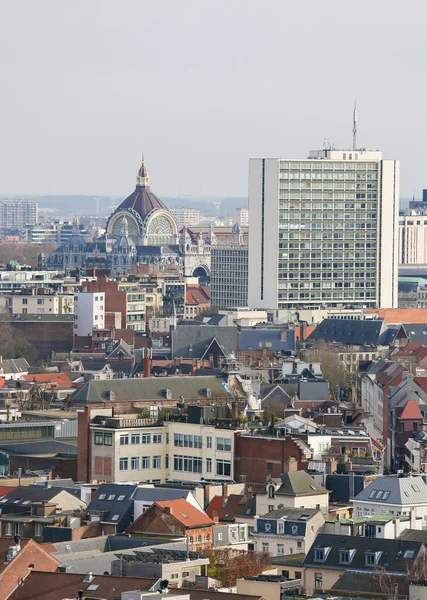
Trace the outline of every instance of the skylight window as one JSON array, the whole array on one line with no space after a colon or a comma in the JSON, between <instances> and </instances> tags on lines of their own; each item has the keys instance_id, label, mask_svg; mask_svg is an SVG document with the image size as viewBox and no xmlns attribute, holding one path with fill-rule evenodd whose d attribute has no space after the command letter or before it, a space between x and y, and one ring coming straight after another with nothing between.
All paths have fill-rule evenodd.
<instances>
[{"instance_id":1,"label":"skylight window","mask_svg":"<svg viewBox=\"0 0 427 600\"><path fill-rule=\"evenodd\" d=\"M118 501L122 501L124 500L126 496L124 495L119 495L117 499Z\"/></svg>"},{"instance_id":2,"label":"skylight window","mask_svg":"<svg viewBox=\"0 0 427 600\"><path fill-rule=\"evenodd\" d=\"M100 500L105 500L106 496L106 494L100 494L98 498Z\"/></svg>"},{"instance_id":3,"label":"skylight window","mask_svg":"<svg viewBox=\"0 0 427 600\"><path fill-rule=\"evenodd\" d=\"M370 499L374 498L377 492L377 490L373 490L373 492L372 490L369 496L369 500Z\"/></svg>"},{"instance_id":4,"label":"skylight window","mask_svg":"<svg viewBox=\"0 0 427 600\"><path fill-rule=\"evenodd\" d=\"M310 487L312 490L316 490L316 487L314 485L310 485Z\"/></svg>"},{"instance_id":5,"label":"skylight window","mask_svg":"<svg viewBox=\"0 0 427 600\"><path fill-rule=\"evenodd\" d=\"M20 503L22 499L17 499L12 502L15 504L16 504Z\"/></svg>"},{"instance_id":6,"label":"skylight window","mask_svg":"<svg viewBox=\"0 0 427 600\"><path fill-rule=\"evenodd\" d=\"M413 559L414 555L414 550L406 550L404 554L404 558L409 559Z\"/></svg>"},{"instance_id":7,"label":"skylight window","mask_svg":"<svg viewBox=\"0 0 427 600\"><path fill-rule=\"evenodd\" d=\"M412 488L415 492L419 492L420 491L419 487L415 484L414 484L411 486Z\"/></svg>"},{"instance_id":8,"label":"skylight window","mask_svg":"<svg viewBox=\"0 0 427 600\"><path fill-rule=\"evenodd\" d=\"M22 502L23 505L27 505L30 504L30 500L26 500Z\"/></svg>"},{"instance_id":9,"label":"skylight window","mask_svg":"<svg viewBox=\"0 0 427 600\"><path fill-rule=\"evenodd\" d=\"M116 496L115 494L111 494L108 496L108 500L111 501L115 500Z\"/></svg>"},{"instance_id":10,"label":"skylight window","mask_svg":"<svg viewBox=\"0 0 427 600\"><path fill-rule=\"evenodd\" d=\"M186 516L186 514L181 512L181 515L185 518L189 518L187 514Z\"/></svg>"},{"instance_id":11,"label":"skylight window","mask_svg":"<svg viewBox=\"0 0 427 600\"><path fill-rule=\"evenodd\" d=\"M3 498L0 502L3 503L4 503L8 502L8 498Z\"/></svg>"},{"instance_id":12,"label":"skylight window","mask_svg":"<svg viewBox=\"0 0 427 600\"><path fill-rule=\"evenodd\" d=\"M404 491L405 496L409 497L409 493L406 491Z\"/></svg>"},{"instance_id":13,"label":"skylight window","mask_svg":"<svg viewBox=\"0 0 427 600\"><path fill-rule=\"evenodd\" d=\"M376 496L376 499L381 499L383 495L383 491L381 490L379 491L378 492Z\"/></svg>"},{"instance_id":14,"label":"skylight window","mask_svg":"<svg viewBox=\"0 0 427 600\"><path fill-rule=\"evenodd\" d=\"M390 494L390 491L385 491L382 499L385 500L387 500Z\"/></svg>"},{"instance_id":15,"label":"skylight window","mask_svg":"<svg viewBox=\"0 0 427 600\"><path fill-rule=\"evenodd\" d=\"M99 584L91 584L91 586L90 584L86 590L87 591L94 591L98 589L99 588Z\"/></svg>"},{"instance_id":16,"label":"skylight window","mask_svg":"<svg viewBox=\"0 0 427 600\"><path fill-rule=\"evenodd\" d=\"M115 514L112 518L112 521L118 521L120 517L120 515L119 514Z\"/></svg>"}]
</instances>

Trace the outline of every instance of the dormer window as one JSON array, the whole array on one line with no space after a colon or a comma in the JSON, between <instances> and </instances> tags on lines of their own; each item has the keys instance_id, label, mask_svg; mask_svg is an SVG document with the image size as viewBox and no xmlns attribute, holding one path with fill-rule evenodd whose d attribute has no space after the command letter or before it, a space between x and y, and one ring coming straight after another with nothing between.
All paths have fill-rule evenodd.
<instances>
[{"instance_id":1,"label":"dormer window","mask_svg":"<svg viewBox=\"0 0 427 600\"><path fill-rule=\"evenodd\" d=\"M340 564L350 564L352 559L354 555L355 550L350 550L344 549L339 551L339 560Z\"/></svg>"},{"instance_id":2,"label":"dormer window","mask_svg":"<svg viewBox=\"0 0 427 600\"><path fill-rule=\"evenodd\" d=\"M365 552L365 565L368 566L376 565L381 555L381 552Z\"/></svg>"},{"instance_id":3,"label":"dormer window","mask_svg":"<svg viewBox=\"0 0 427 600\"><path fill-rule=\"evenodd\" d=\"M274 498L275 493L275 489L273 485L270 485L268 489L268 497L270 498Z\"/></svg>"},{"instance_id":4,"label":"dormer window","mask_svg":"<svg viewBox=\"0 0 427 600\"><path fill-rule=\"evenodd\" d=\"M324 548L315 548L314 551L314 561L319 562L324 562L326 557L326 549Z\"/></svg>"}]
</instances>

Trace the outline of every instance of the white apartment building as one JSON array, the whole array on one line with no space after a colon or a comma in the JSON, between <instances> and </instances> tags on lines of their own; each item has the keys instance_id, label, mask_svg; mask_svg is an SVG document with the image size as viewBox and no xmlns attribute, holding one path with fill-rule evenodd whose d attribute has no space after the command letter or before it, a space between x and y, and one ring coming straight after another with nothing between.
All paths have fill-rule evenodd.
<instances>
[{"instance_id":1,"label":"white apartment building","mask_svg":"<svg viewBox=\"0 0 427 600\"><path fill-rule=\"evenodd\" d=\"M409 215L399 215L398 224L398 258L399 264L427 264L427 215L413 213Z\"/></svg>"},{"instance_id":2,"label":"white apartment building","mask_svg":"<svg viewBox=\"0 0 427 600\"><path fill-rule=\"evenodd\" d=\"M72 315L74 312L74 295L70 293L68 294L19 294L9 296L9 306L11 314L68 314Z\"/></svg>"},{"instance_id":3,"label":"white apartment building","mask_svg":"<svg viewBox=\"0 0 427 600\"><path fill-rule=\"evenodd\" d=\"M247 208L238 208L233 212L234 223L239 223L237 224L241 227L248 227L249 225L249 209Z\"/></svg>"},{"instance_id":4,"label":"white apartment building","mask_svg":"<svg viewBox=\"0 0 427 600\"><path fill-rule=\"evenodd\" d=\"M14 199L15 200L0 200L0 231L3 232L20 229L27 225L33 225L37 223L38 217L38 205L35 201Z\"/></svg>"},{"instance_id":5,"label":"white apartment building","mask_svg":"<svg viewBox=\"0 0 427 600\"><path fill-rule=\"evenodd\" d=\"M216 309L226 309L247 307L248 303L248 247L240 244L232 244L213 246L211 250L211 276L210 285L211 295L210 299L212 307Z\"/></svg>"},{"instance_id":6,"label":"white apartment building","mask_svg":"<svg viewBox=\"0 0 427 600\"><path fill-rule=\"evenodd\" d=\"M250 159L249 168L249 307L270 309L308 308L320 305L331 306L355 304L384 308L397 307L398 259L399 162L395 160L382 160L382 152L365 150L343 151L325 149L311 152L308 159L286 159L270 158Z\"/></svg>"},{"instance_id":7,"label":"white apartment building","mask_svg":"<svg viewBox=\"0 0 427 600\"><path fill-rule=\"evenodd\" d=\"M185 227L198 226L200 225L200 211L194 208L176 207L169 210L174 217L180 229L185 226Z\"/></svg>"},{"instance_id":8,"label":"white apartment building","mask_svg":"<svg viewBox=\"0 0 427 600\"><path fill-rule=\"evenodd\" d=\"M74 334L78 336L87 336L92 335L92 329L105 329L105 292L78 292L74 294Z\"/></svg>"},{"instance_id":9,"label":"white apartment building","mask_svg":"<svg viewBox=\"0 0 427 600\"><path fill-rule=\"evenodd\" d=\"M234 431L216 427L212 425L196 424L170 421L161 426L146 425L145 419L123 419L106 417L101 423L91 425L92 434L91 471L92 479L110 482L141 481L159 483L168 481L234 480Z\"/></svg>"}]
</instances>

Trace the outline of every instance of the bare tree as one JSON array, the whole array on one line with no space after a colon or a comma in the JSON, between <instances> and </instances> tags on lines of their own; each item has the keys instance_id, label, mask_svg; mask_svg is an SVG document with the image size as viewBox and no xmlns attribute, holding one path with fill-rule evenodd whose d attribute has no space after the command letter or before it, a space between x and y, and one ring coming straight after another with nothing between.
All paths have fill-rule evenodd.
<instances>
[{"instance_id":1,"label":"bare tree","mask_svg":"<svg viewBox=\"0 0 427 600\"><path fill-rule=\"evenodd\" d=\"M397 589L400 594L408 595L409 589L409 584L421 580L425 580L427 576L427 560L425 552L421 552L415 560L406 559L406 565L405 572L398 574L389 571L382 565L376 565L371 579L373 590L377 589L391 598L395 598Z\"/></svg>"}]
</instances>

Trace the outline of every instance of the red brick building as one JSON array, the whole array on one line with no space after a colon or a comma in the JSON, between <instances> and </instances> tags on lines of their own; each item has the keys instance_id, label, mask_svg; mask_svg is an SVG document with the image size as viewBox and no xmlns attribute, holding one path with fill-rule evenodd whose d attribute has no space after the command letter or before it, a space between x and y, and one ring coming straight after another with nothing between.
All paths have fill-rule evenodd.
<instances>
[{"instance_id":1,"label":"red brick building","mask_svg":"<svg viewBox=\"0 0 427 600\"><path fill-rule=\"evenodd\" d=\"M6 598L20 585L21 581L25 579L33 569L40 572L55 572L61 563L33 540L22 540L19 546L15 546L14 553L10 553L11 538L0 538L0 598Z\"/></svg>"},{"instance_id":2,"label":"red brick building","mask_svg":"<svg viewBox=\"0 0 427 600\"><path fill-rule=\"evenodd\" d=\"M307 461L311 459L313 453L303 440L289 436L279 438L273 437L253 435L253 436L237 434L235 440L235 480L255 484L264 484L268 478L278 478L284 473L288 471L290 466L296 470L304 470L307 466Z\"/></svg>"},{"instance_id":3,"label":"red brick building","mask_svg":"<svg viewBox=\"0 0 427 600\"><path fill-rule=\"evenodd\" d=\"M196 508L185 499L170 500L172 501L158 502L153 504L130 525L125 531L132 534L139 533L145 533L174 536L182 536L188 538L190 547L194 551L202 551L212 547L213 530L214 521L204 512Z\"/></svg>"}]
</instances>

